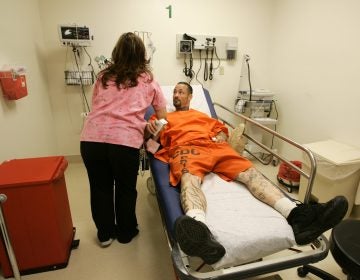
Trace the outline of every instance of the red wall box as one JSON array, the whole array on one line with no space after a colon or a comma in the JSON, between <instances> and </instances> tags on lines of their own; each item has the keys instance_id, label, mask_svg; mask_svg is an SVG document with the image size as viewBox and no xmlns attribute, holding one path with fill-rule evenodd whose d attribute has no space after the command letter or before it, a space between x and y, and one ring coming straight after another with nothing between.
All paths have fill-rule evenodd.
<instances>
[{"instance_id":1,"label":"red wall box","mask_svg":"<svg viewBox=\"0 0 360 280\"><path fill-rule=\"evenodd\" d=\"M66 267L70 256L71 250L77 246L79 241L74 241L75 230L73 226L69 204L64 173L68 164L63 156L17 159L3 162L0 166L0 193L5 194L8 199L2 204L4 218L19 269L21 275L62 268ZM10 278L13 274L4 243L0 241L0 262L4 276Z\"/></svg>"},{"instance_id":2,"label":"red wall box","mask_svg":"<svg viewBox=\"0 0 360 280\"><path fill-rule=\"evenodd\" d=\"M0 84L2 88L3 94L7 99L12 100L16 100L21 98L27 96L28 93L27 88L26 79L25 75L15 75L10 71L6 71L4 72L0 72Z\"/></svg>"}]
</instances>

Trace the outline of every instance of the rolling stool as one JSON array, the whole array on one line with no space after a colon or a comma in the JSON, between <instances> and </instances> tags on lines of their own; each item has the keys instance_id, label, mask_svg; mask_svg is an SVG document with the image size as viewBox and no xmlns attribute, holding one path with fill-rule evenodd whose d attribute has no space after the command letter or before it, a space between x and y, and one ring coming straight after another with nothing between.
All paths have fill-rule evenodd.
<instances>
[{"instance_id":1,"label":"rolling stool","mask_svg":"<svg viewBox=\"0 0 360 280\"><path fill-rule=\"evenodd\" d=\"M347 280L360 280L360 220L355 220L349 219L343 221L333 228L330 239L330 250L335 260L339 265L347 276ZM301 277L305 277L308 272L309 272L325 280L337 280L339 279L326 272L313 266L309 265L305 265L298 268L298 275Z\"/></svg>"}]
</instances>

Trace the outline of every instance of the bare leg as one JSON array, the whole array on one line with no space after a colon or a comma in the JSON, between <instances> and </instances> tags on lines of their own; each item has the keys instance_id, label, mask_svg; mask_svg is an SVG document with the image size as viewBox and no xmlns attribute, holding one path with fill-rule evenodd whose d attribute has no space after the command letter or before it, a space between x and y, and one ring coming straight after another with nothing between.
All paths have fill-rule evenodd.
<instances>
[{"instance_id":1,"label":"bare leg","mask_svg":"<svg viewBox=\"0 0 360 280\"><path fill-rule=\"evenodd\" d=\"M193 175L189 173L184 173L181 178L181 191L180 198L183 210L186 214L190 210L197 209L202 210L205 214L207 205L205 196L201 189L201 179L197 176Z\"/></svg>"},{"instance_id":2,"label":"bare leg","mask_svg":"<svg viewBox=\"0 0 360 280\"><path fill-rule=\"evenodd\" d=\"M259 171L252 167L245 171L238 174L238 176L234 179L242 183L244 183L249 190L256 198L274 208L276 202L281 199L285 197L283 193L278 189L262 175Z\"/></svg>"}]
</instances>

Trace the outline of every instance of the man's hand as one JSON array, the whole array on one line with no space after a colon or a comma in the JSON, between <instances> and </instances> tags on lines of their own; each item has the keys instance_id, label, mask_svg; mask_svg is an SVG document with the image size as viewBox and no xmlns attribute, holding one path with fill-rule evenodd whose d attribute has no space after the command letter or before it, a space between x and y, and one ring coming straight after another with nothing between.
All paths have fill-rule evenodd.
<instances>
[{"instance_id":1,"label":"man's hand","mask_svg":"<svg viewBox=\"0 0 360 280\"><path fill-rule=\"evenodd\" d=\"M217 143L221 143L227 141L227 135L223 132L222 131L219 133L214 137L213 136L213 141Z\"/></svg>"}]
</instances>

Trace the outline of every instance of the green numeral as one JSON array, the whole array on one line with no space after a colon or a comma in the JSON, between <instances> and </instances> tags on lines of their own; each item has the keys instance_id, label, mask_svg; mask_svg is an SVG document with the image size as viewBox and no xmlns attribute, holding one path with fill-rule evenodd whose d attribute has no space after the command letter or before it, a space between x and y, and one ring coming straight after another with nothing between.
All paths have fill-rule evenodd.
<instances>
[{"instance_id":1,"label":"green numeral","mask_svg":"<svg viewBox=\"0 0 360 280\"><path fill-rule=\"evenodd\" d=\"M165 8L169 10L168 12L169 18L172 18L172 6L170 5L167 7Z\"/></svg>"}]
</instances>

